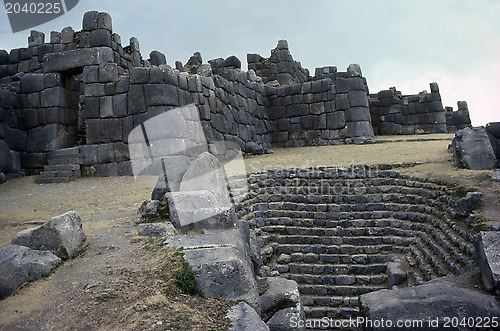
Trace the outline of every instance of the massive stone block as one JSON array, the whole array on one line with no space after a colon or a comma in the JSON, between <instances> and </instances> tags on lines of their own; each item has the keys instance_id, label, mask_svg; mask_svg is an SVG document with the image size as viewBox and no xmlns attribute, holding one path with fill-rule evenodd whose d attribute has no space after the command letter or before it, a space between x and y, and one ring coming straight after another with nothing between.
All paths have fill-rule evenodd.
<instances>
[{"instance_id":1,"label":"massive stone block","mask_svg":"<svg viewBox=\"0 0 500 331\"><path fill-rule=\"evenodd\" d=\"M482 292L458 287L453 282L444 278L440 278L422 285L398 289L377 291L362 295L359 300L361 313L364 318L373 321L390 320L395 326L396 321L422 321L422 326L411 326L405 329L412 330L429 327L429 322L438 319L440 325L433 325L432 329L444 329L445 318L458 318L459 321L465 318L482 316L491 318L500 314L500 306L495 297ZM388 330L387 325L378 324L368 329L372 330ZM469 330L459 326L457 330Z\"/></svg>"},{"instance_id":2,"label":"massive stone block","mask_svg":"<svg viewBox=\"0 0 500 331\"><path fill-rule=\"evenodd\" d=\"M250 306L244 302L240 302L234 306L228 311L227 316L231 321L232 325L229 331L245 331L249 330L258 331L270 331L269 327L262 321L258 313Z\"/></svg>"},{"instance_id":3,"label":"massive stone block","mask_svg":"<svg viewBox=\"0 0 500 331\"><path fill-rule=\"evenodd\" d=\"M70 146L76 142L76 127L69 127L59 124L48 124L48 125L36 127L28 131L26 151L31 152L46 152Z\"/></svg>"},{"instance_id":4,"label":"massive stone block","mask_svg":"<svg viewBox=\"0 0 500 331\"><path fill-rule=\"evenodd\" d=\"M62 259L69 259L82 250L86 236L82 228L82 221L80 216L76 211L71 211L53 218L43 225L38 227L25 230L18 233L12 238L11 243L13 245L25 246L33 249L45 251L50 251Z\"/></svg>"},{"instance_id":5,"label":"massive stone block","mask_svg":"<svg viewBox=\"0 0 500 331\"><path fill-rule=\"evenodd\" d=\"M481 170L494 169L496 165L496 158L491 143L485 130L473 130L469 128L458 130L452 143L452 148L455 160L458 165L474 170Z\"/></svg>"},{"instance_id":6,"label":"massive stone block","mask_svg":"<svg viewBox=\"0 0 500 331\"><path fill-rule=\"evenodd\" d=\"M477 261L481 271L482 279L483 283L488 291L495 293L498 295L500 294L500 233L496 231L491 231L487 232L481 232L475 236L475 245Z\"/></svg>"},{"instance_id":7,"label":"massive stone block","mask_svg":"<svg viewBox=\"0 0 500 331\"><path fill-rule=\"evenodd\" d=\"M47 251L34 250L24 246L16 245L7 245L0 248L0 300L11 294L24 283L38 279L50 273L62 260L52 253Z\"/></svg>"},{"instance_id":8,"label":"massive stone block","mask_svg":"<svg viewBox=\"0 0 500 331\"><path fill-rule=\"evenodd\" d=\"M44 72L64 72L72 69L76 69L91 65L97 65L112 62L114 61L114 54L112 49L108 47L96 47L92 48L87 48L72 50L56 53L46 54L43 59L44 65Z\"/></svg>"}]
</instances>

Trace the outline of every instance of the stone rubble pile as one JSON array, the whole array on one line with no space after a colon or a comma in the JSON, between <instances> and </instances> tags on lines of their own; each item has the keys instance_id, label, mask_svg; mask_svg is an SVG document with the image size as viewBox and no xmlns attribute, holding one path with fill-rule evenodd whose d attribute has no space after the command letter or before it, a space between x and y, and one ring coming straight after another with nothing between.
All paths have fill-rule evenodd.
<instances>
[{"instance_id":1,"label":"stone rubble pile","mask_svg":"<svg viewBox=\"0 0 500 331\"><path fill-rule=\"evenodd\" d=\"M38 279L48 274L58 265L64 260L72 258L82 250L86 239L86 236L82 229L81 218L78 213L73 210L62 215L52 218L47 222L40 226L21 231L13 237L10 244L0 248L0 299L4 298L14 292L24 283Z\"/></svg>"}]
</instances>

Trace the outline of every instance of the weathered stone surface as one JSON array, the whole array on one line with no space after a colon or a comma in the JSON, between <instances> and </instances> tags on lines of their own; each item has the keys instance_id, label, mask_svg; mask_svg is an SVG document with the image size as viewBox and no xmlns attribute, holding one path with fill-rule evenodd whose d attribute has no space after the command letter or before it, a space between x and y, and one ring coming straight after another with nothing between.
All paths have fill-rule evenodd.
<instances>
[{"instance_id":1,"label":"weathered stone surface","mask_svg":"<svg viewBox=\"0 0 500 331\"><path fill-rule=\"evenodd\" d=\"M496 139L500 139L500 122L491 122L486 125L486 130L493 135Z\"/></svg>"},{"instance_id":2,"label":"weathered stone surface","mask_svg":"<svg viewBox=\"0 0 500 331\"><path fill-rule=\"evenodd\" d=\"M217 247L215 248L207 248L191 249L183 251L186 260L190 265L195 274L200 288L205 295L216 298L233 300L244 299L251 303L253 307L258 307L258 291L252 268L241 253L232 247Z\"/></svg>"},{"instance_id":3,"label":"weathered stone surface","mask_svg":"<svg viewBox=\"0 0 500 331\"><path fill-rule=\"evenodd\" d=\"M183 177L180 186L180 191L185 191L206 190L212 193L215 199L212 203L212 207L226 207L230 206L230 201L227 189L227 183L225 177L218 159L209 152L202 152L190 165Z\"/></svg>"},{"instance_id":4,"label":"weathered stone surface","mask_svg":"<svg viewBox=\"0 0 500 331\"><path fill-rule=\"evenodd\" d=\"M108 47L95 47L93 48L88 48L66 51L58 53L52 53L44 55L44 72L63 72L71 69L80 68L85 66L102 64L110 62L113 62L114 58L113 50Z\"/></svg>"},{"instance_id":5,"label":"weathered stone surface","mask_svg":"<svg viewBox=\"0 0 500 331\"><path fill-rule=\"evenodd\" d=\"M8 173L12 172L13 168L12 167L12 154L10 149L4 140L0 140L0 172Z\"/></svg>"},{"instance_id":6,"label":"weathered stone surface","mask_svg":"<svg viewBox=\"0 0 500 331\"><path fill-rule=\"evenodd\" d=\"M428 320L434 321L439 317L439 325L432 326L434 331L444 329L445 317L458 319L481 316L487 317L500 316L500 306L495 297L481 292L457 287L455 283L445 278L441 278L422 285L392 290L382 290L361 295L359 301L362 316L373 321L391 321L394 328L398 320L416 320L423 321L424 328L429 327ZM380 324L368 330L393 330L386 324ZM404 330L412 330L419 329L414 327L400 328ZM459 326L454 330L468 330L468 328Z\"/></svg>"},{"instance_id":7,"label":"weathered stone surface","mask_svg":"<svg viewBox=\"0 0 500 331\"><path fill-rule=\"evenodd\" d=\"M486 178L490 180L491 181L500 183L500 170L498 169L497 169L492 172L486 175Z\"/></svg>"},{"instance_id":8,"label":"weathered stone surface","mask_svg":"<svg viewBox=\"0 0 500 331\"><path fill-rule=\"evenodd\" d=\"M52 218L48 222L41 226L21 231L12 238L11 244L24 246L37 250L50 251L62 259L69 259L82 250L86 237L83 231L80 215L73 210L62 215Z\"/></svg>"},{"instance_id":9,"label":"weathered stone surface","mask_svg":"<svg viewBox=\"0 0 500 331\"><path fill-rule=\"evenodd\" d=\"M496 165L496 160L494 152L487 134L485 130L474 130L467 128L458 131L452 143L452 148L455 160L458 165L474 170L481 170L494 169Z\"/></svg>"},{"instance_id":10,"label":"weathered stone surface","mask_svg":"<svg viewBox=\"0 0 500 331\"><path fill-rule=\"evenodd\" d=\"M297 325L297 327L291 327L296 323L300 321L305 321L304 315L299 312L297 308L286 308L276 312L270 320L266 323L271 331L286 331L293 330L306 331L305 327L301 327Z\"/></svg>"},{"instance_id":11,"label":"weathered stone surface","mask_svg":"<svg viewBox=\"0 0 500 331\"><path fill-rule=\"evenodd\" d=\"M211 192L204 190L169 192L165 196L169 203L170 219L176 228L216 229L221 229L230 228L234 225L236 218L234 210L230 205L222 206L218 206L215 197Z\"/></svg>"},{"instance_id":12,"label":"weathered stone surface","mask_svg":"<svg viewBox=\"0 0 500 331\"><path fill-rule=\"evenodd\" d=\"M480 206L481 202L482 193L480 192L468 192L466 196L462 198L457 201L457 210L460 214L464 216L468 216L472 211Z\"/></svg>"},{"instance_id":13,"label":"weathered stone surface","mask_svg":"<svg viewBox=\"0 0 500 331\"><path fill-rule=\"evenodd\" d=\"M400 264L399 262L389 262L387 266L387 271L389 282L389 286L392 287L392 286L402 284L407 278L407 273L401 269Z\"/></svg>"},{"instance_id":14,"label":"weathered stone surface","mask_svg":"<svg viewBox=\"0 0 500 331\"><path fill-rule=\"evenodd\" d=\"M174 227L170 222L165 222L163 223L147 223L139 224L138 227L139 229L138 234L142 236L157 237L165 237L177 234L177 230Z\"/></svg>"},{"instance_id":15,"label":"weathered stone surface","mask_svg":"<svg viewBox=\"0 0 500 331\"><path fill-rule=\"evenodd\" d=\"M145 200L139 208L138 213L143 217L159 217L160 215L158 209L160 205L160 201L158 200Z\"/></svg>"},{"instance_id":16,"label":"weathered stone surface","mask_svg":"<svg viewBox=\"0 0 500 331\"><path fill-rule=\"evenodd\" d=\"M232 325L229 331L245 331L249 330L262 331L269 331L269 327L262 321L258 313L250 306L244 302L240 302L234 306L228 311L227 316L231 321Z\"/></svg>"},{"instance_id":17,"label":"weathered stone surface","mask_svg":"<svg viewBox=\"0 0 500 331\"><path fill-rule=\"evenodd\" d=\"M303 315L303 310L297 283L294 281L278 277L268 277L266 280L268 287L266 291L260 296L261 310L261 315L264 321L268 322L278 311L288 308L293 308ZM289 321L285 324L289 326Z\"/></svg>"},{"instance_id":18,"label":"weathered stone surface","mask_svg":"<svg viewBox=\"0 0 500 331\"><path fill-rule=\"evenodd\" d=\"M500 232L496 231L490 231L486 232L481 232L476 235L474 245L475 243L477 262L480 268L483 282L487 290L500 296Z\"/></svg>"},{"instance_id":19,"label":"weathered stone surface","mask_svg":"<svg viewBox=\"0 0 500 331\"><path fill-rule=\"evenodd\" d=\"M156 51L152 51L149 56L150 56L150 61L151 65L157 66L165 64L167 64L167 60L165 55L164 54L160 52L155 50Z\"/></svg>"},{"instance_id":20,"label":"weathered stone surface","mask_svg":"<svg viewBox=\"0 0 500 331\"><path fill-rule=\"evenodd\" d=\"M28 281L32 281L40 278L50 273L62 260L50 252L34 250L24 246L14 245L7 245L0 248L0 300L11 294L24 283Z\"/></svg>"}]
</instances>

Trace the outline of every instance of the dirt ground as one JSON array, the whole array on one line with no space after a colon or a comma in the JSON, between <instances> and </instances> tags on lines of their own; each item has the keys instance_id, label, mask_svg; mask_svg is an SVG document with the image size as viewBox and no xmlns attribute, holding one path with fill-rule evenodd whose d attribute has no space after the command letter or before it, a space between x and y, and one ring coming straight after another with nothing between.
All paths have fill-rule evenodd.
<instances>
[{"instance_id":1,"label":"dirt ground","mask_svg":"<svg viewBox=\"0 0 500 331\"><path fill-rule=\"evenodd\" d=\"M0 184L0 246L8 244L12 236L19 231L33 226L32 221L47 219L75 209L82 215L84 232L88 235L86 250L77 257L65 262L47 277L25 285L13 295L0 301L0 330L215 330L223 330L228 324L224 317L231 303L182 294L175 284L172 272L180 268L180 259L173 248L162 245L162 240L137 236L138 209L142 201L149 198L157 178L140 176L136 182L133 177L85 178L63 184L37 185L32 176ZM451 155L446 152L451 135L396 137L378 137L377 140L393 140L382 144L314 147L290 149L275 149L274 154L245 158L247 171L260 171L273 168L297 166L371 164L420 161L424 164L400 170L413 176L428 177L479 189L485 194L482 215L489 221L500 221L500 184L487 181L484 175L489 172L459 169L454 166ZM420 138L435 139L431 141L413 141ZM464 277L477 278L477 272Z\"/></svg>"}]
</instances>

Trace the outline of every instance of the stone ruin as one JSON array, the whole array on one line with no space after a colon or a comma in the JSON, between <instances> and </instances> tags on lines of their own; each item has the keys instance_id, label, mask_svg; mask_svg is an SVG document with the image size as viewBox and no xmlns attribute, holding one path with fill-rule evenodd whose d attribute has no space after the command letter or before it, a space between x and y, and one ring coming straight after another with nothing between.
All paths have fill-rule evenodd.
<instances>
[{"instance_id":1,"label":"stone ruin","mask_svg":"<svg viewBox=\"0 0 500 331\"><path fill-rule=\"evenodd\" d=\"M128 134L146 120L180 106L196 104L208 142L223 141L236 143L244 153L256 154L269 153L272 146L287 147L367 142L377 134L402 134L452 132L471 125L466 103L460 101L458 113L443 109L437 84L431 83L431 93L404 96L394 89L369 94L367 81L358 65L352 64L343 73L335 67L316 68L314 77L292 57L286 41L280 40L268 59L254 53L248 55L248 71L241 70L241 61L233 56L203 62L200 53L195 53L185 65L176 61L175 68L168 65L164 54L157 51L150 52L149 59L143 59L137 38L131 38L129 45L122 45L120 36L113 32L111 18L107 13L89 12L84 15L81 31L66 26L61 32L52 32L47 43L44 33L32 31L26 48L0 52L0 172L7 174L42 174L39 183L63 182L82 175L96 174L101 176L132 175L128 145Z\"/></svg>"},{"instance_id":2,"label":"stone ruin","mask_svg":"<svg viewBox=\"0 0 500 331\"><path fill-rule=\"evenodd\" d=\"M313 77L291 55L286 41L279 41L269 58L249 53L247 72L241 70L241 61L234 56L203 62L200 53L195 53L185 65L177 61L173 69L163 54L155 50L144 60L135 37L124 48L118 35L112 32L111 18L107 13L87 12L80 32L69 27L51 34L50 43L45 43L43 34L32 31L28 47L0 53L0 172L40 174L39 183L63 182L82 175L112 176L145 173L160 175L159 183L166 184L152 192L157 201L145 202L140 212L155 216L162 199L169 209L169 222L139 226L141 235L168 235L167 244L181 248L204 294L222 299L243 300L229 311L234 330L275 330L332 328L351 320L411 318L425 321L446 316L489 317L500 315L496 294L500 293L498 254L498 232L482 232L475 237L461 225L478 206L479 193L457 199L443 183L401 175L396 169L412 164L361 166L342 168L282 169L222 179L221 165L228 161L228 146L250 154L271 153L271 148L369 142L377 134L462 133L472 131L466 102L458 102L458 112L443 107L437 84L431 82L430 91L407 96L393 88L371 95L359 65L351 64L344 73L333 67L317 68ZM454 276L461 275L479 264L482 280L490 294L457 287ZM139 143L159 162L138 164L131 153ZM156 140L168 139L168 158L156 155ZM166 136L147 137L147 130L165 124ZM384 329L350 323L346 329ZM179 118L184 125L176 125L158 118Z\"/></svg>"}]
</instances>

